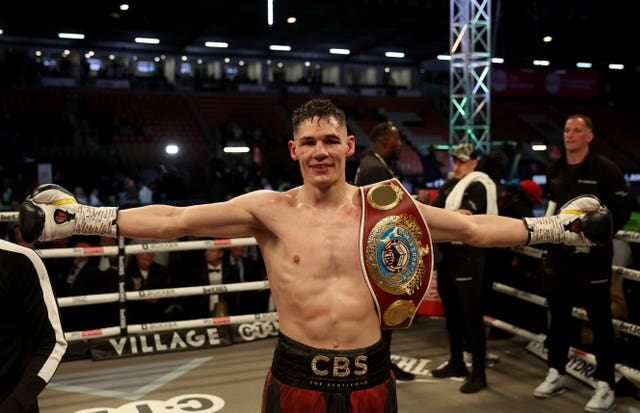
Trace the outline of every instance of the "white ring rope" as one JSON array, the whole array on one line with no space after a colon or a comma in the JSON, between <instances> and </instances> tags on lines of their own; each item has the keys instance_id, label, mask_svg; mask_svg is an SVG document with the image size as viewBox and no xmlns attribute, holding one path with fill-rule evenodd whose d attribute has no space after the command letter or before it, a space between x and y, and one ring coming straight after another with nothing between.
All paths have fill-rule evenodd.
<instances>
[{"instance_id":1,"label":"white ring rope","mask_svg":"<svg viewBox=\"0 0 640 413\"><path fill-rule=\"evenodd\" d=\"M547 300L543 297L534 294L528 293L500 283L493 283L493 290L545 307L548 307ZM640 337L640 326L626 322L613 318L612 321L615 328L620 331L623 332ZM588 321L587 312L582 308L574 307L572 310L572 317Z\"/></svg>"},{"instance_id":2,"label":"white ring rope","mask_svg":"<svg viewBox=\"0 0 640 413\"><path fill-rule=\"evenodd\" d=\"M635 270L615 265L612 265L612 269L620 276L626 279L636 281L640 281L640 271Z\"/></svg>"},{"instance_id":3,"label":"white ring rope","mask_svg":"<svg viewBox=\"0 0 640 413\"><path fill-rule=\"evenodd\" d=\"M542 334L534 334L528 331L505 322L488 316L484 316L485 322L496 327L512 333L543 344L546 339L546 335ZM636 381L640 381L640 371L625 365L616 362L615 368L618 372L629 379ZM594 364L596 363L595 356L582 350L571 347L569 351L578 353L589 361Z\"/></svg>"},{"instance_id":4,"label":"white ring rope","mask_svg":"<svg viewBox=\"0 0 640 413\"><path fill-rule=\"evenodd\" d=\"M546 251L534 247L526 246L517 246L513 247L509 247L512 251L517 252L530 257L541 259L546 255ZM612 271L616 272L620 276L625 279L633 281L640 281L640 271L627 268L615 265L612 265Z\"/></svg>"},{"instance_id":5,"label":"white ring rope","mask_svg":"<svg viewBox=\"0 0 640 413\"><path fill-rule=\"evenodd\" d=\"M135 301L146 300L152 298L171 298L198 295L218 294L269 289L269 281L252 281L247 282L213 285L207 285L186 287L146 290L126 291L126 297L127 301ZM99 294L65 297L58 298L59 307L68 307L116 302L120 299L118 293L105 293Z\"/></svg>"},{"instance_id":6,"label":"white ring rope","mask_svg":"<svg viewBox=\"0 0 640 413\"><path fill-rule=\"evenodd\" d=\"M115 292L113 293L106 293L87 295L75 296L63 297L59 297L57 300L60 308L67 307L79 306L117 302L119 299L119 293Z\"/></svg>"},{"instance_id":7,"label":"white ring rope","mask_svg":"<svg viewBox=\"0 0 640 413\"><path fill-rule=\"evenodd\" d=\"M144 300L151 298L168 298L198 295L204 295L237 292L270 289L269 281L253 281L247 282L213 285L207 285L191 287L171 288L164 289L146 290L130 291L126 293L126 298L131 301Z\"/></svg>"},{"instance_id":8,"label":"white ring rope","mask_svg":"<svg viewBox=\"0 0 640 413\"><path fill-rule=\"evenodd\" d=\"M127 329L128 333L135 334L164 331L170 331L180 329L226 325L249 323L257 321L265 321L277 320L278 316L277 312L264 313L241 315L187 320L161 322L153 323L128 325ZM98 338L122 335L120 327L106 327L97 329L78 331L65 332L65 339L68 341L80 341L92 338Z\"/></svg>"},{"instance_id":9,"label":"white ring rope","mask_svg":"<svg viewBox=\"0 0 640 413\"><path fill-rule=\"evenodd\" d=\"M215 248L227 248L235 246L248 246L257 245L257 241L252 237L244 238L207 240L185 241L175 241L153 242L125 245L125 254L135 254L143 252L169 252L184 251ZM114 256L118 254L118 246L98 246L96 247L87 247L42 249L34 250L43 258L56 258L86 256L102 256L109 255Z\"/></svg>"},{"instance_id":10,"label":"white ring rope","mask_svg":"<svg viewBox=\"0 0 640 413\"><path fill-rule=\"evenodd\" d=\"M540 306L547 307L547 300L543 297L517 289L513 287L505 285L500 283L494 282L493 287L494 290L532 303Z\"/></svg>"},{"instance_id":11,"label":"white ring rope","mask_svg":"<svg viewBox=\"0 0 640 413\"><path fill-rule=\"evenodd\" d=\"M527 246L515 246L510 248L511 250L522 254L531 257L535 258L540 259L544 258L546 251L538 248Z\"/></svg>"},{"instance_id":12,"label":"white ring rope","mask_svg":"<svg viewBox=\"0 0 640 413\"><path fill-rule=\"evenodd\" d=\"M640 243L640 232L635 231L621 230L615 234L615 238L624 240L630 242L636 243Z\"/></svg>"}]
</instances>

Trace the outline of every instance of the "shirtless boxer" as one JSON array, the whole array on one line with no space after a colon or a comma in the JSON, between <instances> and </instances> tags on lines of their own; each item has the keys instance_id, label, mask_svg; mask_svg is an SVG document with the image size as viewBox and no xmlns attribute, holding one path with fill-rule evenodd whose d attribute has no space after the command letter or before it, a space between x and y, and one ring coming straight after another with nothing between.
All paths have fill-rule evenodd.
<instances>
[{"instance_id":1,"label":"shirtless boxer","mask_svg":"<svg viewBox=\"0 0 640 413\"><path fill-rule=\"evenodd\" d=\"M119 211L115 208L79 206L71 194L56 185L39 186L23 204L20 216L25 239L42 241L69 236L74 232L157 240L177 238L189 235L224 238L255 237L263 254L274 302L279 314L280 335L264 387L262 412L392 413L397 411L395 380L390 372L388 349L381 340L381 323L360 263L359 234L362 212L361 189L346 182L345 160L355 152L355 138L347 133L345 114L328 100L311 99L293 113L293 140L287 142L291 158L299 163L304 184L285 192L263 190L247 193L225 202L180 207L153 205ZM428 225L433 242L461 241L478 246L506 246L546 242L581 244L593 244L579 229L577 233L565 228L565 224L587 220L585 212L594 210L599 215L589 220L605 228L595 233L610 237L606 232L607 212L593 196L576 200L565 209L571 212L548 218L527 218L526 221L490 215L467 216L422 204L416 204Z\"/></svg>"}]
</instances>

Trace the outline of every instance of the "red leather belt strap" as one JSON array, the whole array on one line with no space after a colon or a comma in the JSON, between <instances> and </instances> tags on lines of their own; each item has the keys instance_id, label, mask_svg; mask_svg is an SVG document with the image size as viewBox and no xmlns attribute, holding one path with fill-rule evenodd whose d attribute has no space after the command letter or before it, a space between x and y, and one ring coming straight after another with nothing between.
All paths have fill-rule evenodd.
<instances>
[{"instance_id":1,"label":"red leather belt strap","mask_svg":"<svg viewBox=\"0 0 640 413\"><path fill-rule=\"evenodd\" d=\"M360 244L361 264L365 278L375 303L382 329L410 327L418 308L429 288L433 264L432 242L427 224L411 196L397 179L392 179L360 188L362 200L362 219L360 227Z\"/></svg>"}]
</instances>

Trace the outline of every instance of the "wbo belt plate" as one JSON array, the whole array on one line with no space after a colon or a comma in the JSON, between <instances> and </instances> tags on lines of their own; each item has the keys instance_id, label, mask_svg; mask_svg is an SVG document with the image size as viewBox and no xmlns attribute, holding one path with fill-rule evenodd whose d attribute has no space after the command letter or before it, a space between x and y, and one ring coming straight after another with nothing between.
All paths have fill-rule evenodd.
<instances>
[{"instance_id":1,"label":"wbo belt plate","mask_svg":"<svg viewBox=\"0 0 640 413\"><path fill-rule=\"evenodd\" d=\"M372 295L383 329L392 328L409 327L421 302L429 289L433 260L430 235L427 224L413 199L395 178L360 188L362 196L362 217L360 230L360 243L361 263L366 282Z\"/></svg>"},{"instance_id":2,"label":"wbo belt plate","mask_svg":"<svg viewBox=\"0 0 640 413\"><path fill-rule=\"evenodd\" d=\"M379 221L370 232L367 240L366 253L368 257L376 257L366 261L367 268L372 279L378 287L388 294L397 295L412 295L418 290L427 271L422 258L430 252L429 246L421 247L422 231L415 217L407 214L387 216Z\"/></svg>"}]
</instances>

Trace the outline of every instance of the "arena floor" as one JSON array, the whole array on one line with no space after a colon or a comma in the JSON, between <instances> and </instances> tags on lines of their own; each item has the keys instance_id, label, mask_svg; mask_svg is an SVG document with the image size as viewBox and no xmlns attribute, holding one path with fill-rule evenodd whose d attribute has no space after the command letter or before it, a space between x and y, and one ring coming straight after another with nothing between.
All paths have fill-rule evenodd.
<instances>
[{"instance_id":1,"label":"arena floor","mask_svg":"<svg viewBox=\"0 0 640 413\"><path fill-rule=\"evenodd\" d=\"M40 397L40 408L42 413L113 413L206 412L252 413L260 411L261 392L265 373L269 367L276 338L209 349L101 361L83 360L63 362L52 382ZM590 387L571 377L567 377L568 391L559 397L546 400L535 399L531 392L546 374L546 363L525 349L527 341L519 337L488 341L489 352L498 356L500 360L487 370L489 388L476 394L466 395L458 391L462 381L451 379L434 380L427 373L448 359L447 337L443 319L422 317L415 320L411 329L393 332L392 353L400 366L417 374L418 380L411 382L399 382L397 388L400 413L444 412L448 413L487 412L582 412L593 391ZM640 403L631 396L617 397L617 412L640 413Z\"/></svg>"}]
</instances>

